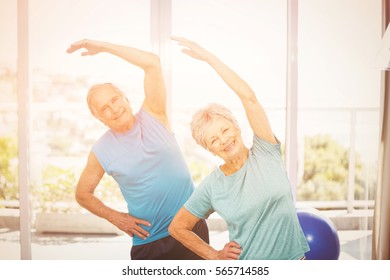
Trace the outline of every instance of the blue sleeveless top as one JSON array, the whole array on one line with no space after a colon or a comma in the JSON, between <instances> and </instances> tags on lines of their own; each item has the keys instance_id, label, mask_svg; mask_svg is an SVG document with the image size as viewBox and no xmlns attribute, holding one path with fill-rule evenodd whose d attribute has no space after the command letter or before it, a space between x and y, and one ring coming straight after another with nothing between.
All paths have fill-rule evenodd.
<instances>
[{"instance_id":1,"label":"blue sleeveless top","mask_svg":"<svg viewBox=\"0 0 390 280\"><path fill-rule=\"evenodd\" d=\"M165 126L147 112L141 109L135 116L135 124L130 131L123 133L118 133L110 129L95 143L92 150L107 174L113 177L118 184L127 203L128 213L137 218L146 220L151 223L151 227L141 226L151 234L144 240L134 235L133 245L142 245L160 239L169 235L168 228L174 216L192 194L194 187L191 176L180 149L173 134L167 130Z\"/></svg>"}]
</instances>

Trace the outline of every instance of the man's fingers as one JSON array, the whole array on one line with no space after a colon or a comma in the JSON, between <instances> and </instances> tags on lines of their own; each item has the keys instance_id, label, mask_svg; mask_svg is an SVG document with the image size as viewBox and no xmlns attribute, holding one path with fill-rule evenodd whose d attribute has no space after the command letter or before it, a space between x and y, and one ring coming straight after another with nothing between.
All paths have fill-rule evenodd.
<instances>
[{"instance_id":1,"label":"man's fingers","mask_svg":"<svg viewBox=\"0 0 390 280\"><path fill-rule=\"evenodd\" d=\"M141 224L147 226L151 226L150 222L149 222L145 220L135 218L134 221L135 219L136 224Z\"/></svg>"},{"instance_id":2,"label":"man's fingers","mask_svg":"<svg viewBox=\"0 0 390 280\"><path fill-rule=\"evenodd\" d=\"M92 53L88 51L85 51L81 53L81 56L85 56L92 55Z\"/></svg>"},{"instance_id":3,"label":"man's fingers","mask_svg":"<svg viewBox=\"0 0 390 280\"><path fill-rule=\"evenodd\" d=\"M75 48L72 44L66 51L68 53L72 53L78 49L79 48Z\"/></svg>"},{"instance_id":4,"label":"man's fingers","mask_svg":"<svg viewBox=\"0 0 390 280\"><path fill-rule=\"evenodd\" d=\"M142 235L146 237L148 237L150 235L148 231L147 231L141 227L138 226L136 230Z\"/></svg>"},{"instance_id":5,"label":"man's fingers","mask_svg":"<svg viewBox=\"0 0 390 280\"><path fill-rule=\"evenodd\" d=\"M78 41L71 44L67 50L68 53L71 53L83 47L83 40L79 41Z\"/></svg>"},{"instance_id":6,"label":"man's fingers","mask_svg":"<svg viewBox=\"0 0 390 280\"><path fill-rule=\"evenodd\" d=\"M84 39L76 42L75 42L72 44L70 46L67 50L68 53L73 53L73 52L78 50L82 48L85 48L87 45L87 40ZM82 52L82 55L86 55L90 54L88 52L84 52L83 54Z\"/></svg>"},{"instance_id":7,"label":"man's fingers","mask_svg":"<svg viewBox=\"0 0 390 280\"><path fill-rule=\"evenodd\" d=\"M182 52L183 53L190 56L193 56L193 52L192 54L191 50L185 49L183 49Z\"/></svg>"},{"instance_id":8,"label":"man's fingers","mask_svg":"<svg viewBox=\"0 0 390 280\"><path fill-rule=\"evenodd\" d=\"M132 234L137 236L143 239L145 239L150 236L149 232L147 231L139 225L149 226L148 227L152 225L148 222L148 221L140 219L134 218L134 222L135 224L133 228L131 231Z\"/></svg>"},{"instance_id":9,"label":"man's fingers","mask_svg":"<svg viewBox=\"0 0 390 280\"><path fill-rule=\"evenodd\" d=\"M147 231L140 227L137 227L139 228L133 230L133 234L141 238L142 239L147 239L145 238L149 237L149 233Z\"/></svg>"}]
</instances>

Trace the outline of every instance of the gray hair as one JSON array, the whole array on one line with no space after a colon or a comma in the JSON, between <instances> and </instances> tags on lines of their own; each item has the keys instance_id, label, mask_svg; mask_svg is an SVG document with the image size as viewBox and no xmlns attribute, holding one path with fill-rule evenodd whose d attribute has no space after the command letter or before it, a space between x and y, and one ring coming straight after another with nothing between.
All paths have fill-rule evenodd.
<instances>
[{"instance_id":1,"label":"gray hair","mask_svg":"<svg viewBox=\"0 0 390 280\"><path fill-rule=\"evenodd\" d=\"M197 143L204 148L207 149L207 145L205 137L206 137L206 132L210 125L217 119L223 118L229 121L238 128L237 122L231 111L225 107L219 104L212 103L204 108L197 111L193 116L192 120L190 124L191 128L192 136Z\"/></svg>"}]
</instances>

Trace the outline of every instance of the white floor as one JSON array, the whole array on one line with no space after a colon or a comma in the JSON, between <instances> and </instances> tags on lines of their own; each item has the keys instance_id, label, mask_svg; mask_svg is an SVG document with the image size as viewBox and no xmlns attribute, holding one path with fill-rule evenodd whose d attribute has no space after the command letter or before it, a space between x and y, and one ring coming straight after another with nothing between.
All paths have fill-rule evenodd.
<instances>
[{"instance_id":1,"label":"white floor","mask_svg":"<svg viewBox=\"0 0 390 280\"><path fill-rule=\"evenodd\" d=\"M131 244L131 238L126 235L85 235L63 234L37 234L33 233L31 237L32 239L32 258L38 260L126 260L131 259L129 255ZM341 250L339 260L366 260L371 259L371 231L339 231L340 246ZM6 229L0 229L0 260L16 260L20 259L19 231L9 231ZM228 234L225 230L224 232L210 231L210 242L213 247L219 249L228 241Z\"/></svg>"}]
</instances>

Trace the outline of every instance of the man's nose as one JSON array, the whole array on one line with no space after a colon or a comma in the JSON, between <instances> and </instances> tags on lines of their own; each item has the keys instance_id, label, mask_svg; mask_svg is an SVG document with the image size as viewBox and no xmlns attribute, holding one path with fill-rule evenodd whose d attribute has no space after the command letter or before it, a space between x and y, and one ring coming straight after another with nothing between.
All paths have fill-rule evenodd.
<instances>
[{"instance_id":1,"label":"man's nose","mask_svg":"<svg viewBox=\"0 0 390 280\"><path fill-rule=\"evenodd\" d=\"M119 106L117 106L114 104L113 103L110 107L112 113L114 114L118 112L119 110Z\"/></svg>"}]
</instances>

